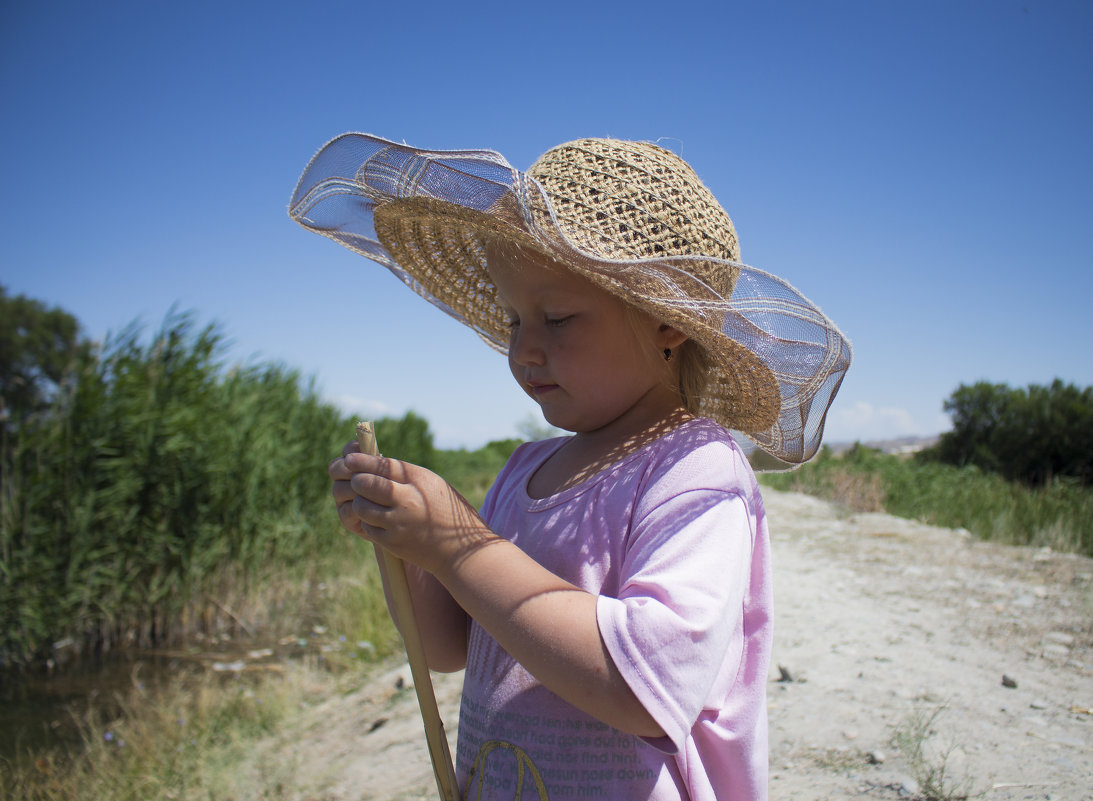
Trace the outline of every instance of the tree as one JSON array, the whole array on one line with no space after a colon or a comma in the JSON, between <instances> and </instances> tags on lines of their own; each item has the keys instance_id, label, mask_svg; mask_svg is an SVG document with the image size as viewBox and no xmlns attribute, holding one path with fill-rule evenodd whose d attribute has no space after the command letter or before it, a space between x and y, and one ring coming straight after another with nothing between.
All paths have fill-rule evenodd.
<instances>
[{"instance_id":1,"label":"tree","mask_svg":"<svg viewBox=\"0 0 1093 801\"><path fill-rule=\"evenodd\" d=\"M1086 485L1093 484L1093 387L1080 388L1056 379L1050 387L1029 386L1026 411L1027 429L1037 441L1027 451L1027 461L1022 472L1034 483L1049 483L1054 476L1068 476L1076 478Z\"/></svg>"},{"instance_id":2,"label":"tree","mask_svg":"<svg viewBox=\"0 0 1093 801\"><path fill-rule=\"evenodd\" d=\"M952 430L942 436L935 450L938 460L960 466L973 464L989 472L1002 472L1002 466L997 454L999 434L1006 426L1007 409L1011 404L1009 387L1003 384L993 384L986 382L979 382L971 386L960 385L943 404L943 409L952 419Z\"/></svg>"},{"instance_id":3,"label":"tree","mask_svg":"<svg viewBox=\"0 0 1093 801\"><path fill-rule=\"evenodd\" d=\"M953 429L942 436L937 446L926 453L924 457L960 466L972 465L1030 485L1048 484L1056 477L1071 477L1087 485L1093 482L1093 388L1080 388L1057 379L1049 386L1030 385L1027 389L1012 389L1006 385L980 382L970 386L962 385L945 401L944 408L952 417Z\"/></svg>"},{"instance_id":4,"label":"tree","mask_svg":"<svg viewBox=\"0 0 1093 801\"><path fill-rule=\"evenodd\" d=\"M424 418L412 411L408 411L401 419L383 418L375 422L377 442L383 455L402 461L407 461L429 469L436 469L436 452L432 433L427 422Z\"/></svg>"},{"instance_id":5,"label":"tree","mask_svg":"<svg viewBox=\"0 0 1093 801\"><path fill-rule=\"evenodd\" d=\"M91 356L92 344L80 336L79 325L75 317L59 308L49 308L41 302L21 295L10 297L5 287L0 286L0 423L15 428L23 421L48 407L58 388Z\"/></svg>"}]
</instances>

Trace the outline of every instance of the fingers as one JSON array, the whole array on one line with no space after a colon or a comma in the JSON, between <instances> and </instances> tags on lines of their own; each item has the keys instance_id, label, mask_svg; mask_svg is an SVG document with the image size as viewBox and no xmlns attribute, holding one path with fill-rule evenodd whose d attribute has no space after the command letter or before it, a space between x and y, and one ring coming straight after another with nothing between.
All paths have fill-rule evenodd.
<instances>
[{"instance_id":1,"label":"fingers","mask_svg":"<svg viewBox=\"0 0 1093 801\"><path fill-rule=\"evenodd\" d=\"M412 464L369 454L360 453L356 442L351 442L343 450L343 455L330 463L327 470L332 481L332 491L341 524L346 530L375 542L382 542L392 525L397 527L399 516L405 517L405 508L409 499L411 508L416 508L412 500L422 494L416 483L429 478L437 478L431 472Z\"/></svg>"},{"instance_id":2,"label":"fingers","mask_svg":"<svg viewBox=\"0 0 1093 801\"><path fill-rule=\"evenodd\" d=\"M410 483L412 470L415 466L409 463L381 456L354 452L343 456L344 463L354 474L365 473L377 475L398 483Z\"/></svg>"},{"instance_id":3,"label":"fingers","mask_svg":"<svg viewBox=\"0 0 1093 801\"><path fill-rule=\"evenodd\" d=\"M384 462L389 461L361 454L357 441L349 441L343 449L342 456L331 461L328 467L328 474L332 481L332 493L341 525L350 532L367 538L370 532L381 533L363 519L366 518L378 523L378 514L386 508L366 498L361 498L353 486L352 480L358 475L371 476L389 484L389 480L376 476L376 472L387 472ZM366 493L374 495L378 494L373 482L365 480L363 484ZM387 497L385 492L381 497Z\"/></svg>"},{"instance_id":4,"label":"fingers","mask_svg":"<svg viewBox=\"0 0 1093 801\"><path fill-rule=\"evenodd\" d=\"M400 488L404 486L398 482L377 474L364 472L358 472L353 475L349 482L351 489L356 495L369 501L377 506L388 508L398 505L398 495Z\"/></svg>"},{"instance_id":5,"label":"fingers","mask_svg":"<svg viewBox=\"0 0 1093 801\"><path fill-rule=\"evenodd\" d=\"M337 505L339 505L352 500L355 494L348 478L343 480L334 480L332 487L332 494Z\"/></svg>"},{"instance_id":6,"label":"fingers","mask_svg":"<svg viewBox=\"0 0 1093 801\"><path fill-rule=\"evenodd\" d=\"M396 505L395 494L400 483L399 479L405 479L406 472L404 463L360 452L356 442L349 442L343 450L343 455L329 463L328 473L332 481L332 493L337 509L341 525L352 533L369 538L381 534L392 507Z\"/></svg>"},{"instance_id":7,"label":"fingers","mask_svg":"<svg viewBox=\"0 0 1093 801\"><path fill-rule=\"evenodd\" d=\"M384 457L360 453L356 443L352 442L346 446L341 457L332 460L328 466L328 474L334 481L348 480L356 473L370 473L388 478L399 483L408 483L411 469L413 465Z\"/></svg>"},{"instance_id":8,"label":"fingers","mask_svg":"<svg viewBox=\"0 0 1093 801\"><path fill-rule=\"evenodd\" d=\"M340 524L348 531L359 536L363 535L362 523L353 508L353 501L349 500L337 504L337 511Z\"/></svg>"},{"instance_id":9,"label":"fingers","mask_svg":"<svg viewBox=\"0 0 1093 801\"><path fill-rule=\"evenodd\" d=\"M342 456L334 459L328 464L328 473L331 479L335 481L346 481L351 477L352 473L345 463L345 459L349 454L359 452L359 445L354 441L350 441L343 449Z\"/></svg>"},{"instance_id":10,"label":"fingers","mask_svg":"<svg viewBox=\"0 0 1093 801\"><path fill-rule=\"evenodd\" d=\"M358 534L362 533L366 536L380 534L387 528L386 521L391 512L391 508L378 505L361 496L354 496L353 499L339 506L339 516L344 525L348 522L353 531Z\"/></svg>"},{"instance_id":11,"label":"fingers","mask_svg":"<svg viewBox=\"0 0 1093 801\"><path fill-rule=\"evenodd\" d=\"M334 490L334 494L339 521L343 527L350 532L374 541L387 527L387 521L392 511L390 507L378 504L354 492L347 482L337 482Z\"/></svg>"}]
</instances>

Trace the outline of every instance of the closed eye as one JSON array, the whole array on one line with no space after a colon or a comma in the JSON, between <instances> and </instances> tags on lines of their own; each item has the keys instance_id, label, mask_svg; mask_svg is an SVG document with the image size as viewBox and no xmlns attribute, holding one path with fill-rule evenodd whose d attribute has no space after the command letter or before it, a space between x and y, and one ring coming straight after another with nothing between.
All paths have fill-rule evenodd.
<instances>
[{"instance_id":1,"label":"closed eye","mask_svg":"<svg viewBox=\"0 0 1093 801\"><path fill-rule=\"evenodd\" d=\"M549 326L556 327L561 327L565 325L573 319L574 315L566 315L559 317L547 317L546 322Z\"/></svg>"}]
</instances>

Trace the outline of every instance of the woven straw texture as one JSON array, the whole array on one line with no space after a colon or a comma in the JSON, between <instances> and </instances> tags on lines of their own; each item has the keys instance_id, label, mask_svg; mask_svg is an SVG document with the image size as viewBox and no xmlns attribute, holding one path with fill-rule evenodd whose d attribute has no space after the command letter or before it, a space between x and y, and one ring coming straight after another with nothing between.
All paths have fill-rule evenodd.
<instances>
[{"instance_id":1,"label":"woven straw texture","mask_svg":"<svg viewBox=\"0 0 1093 801\"><path fill-rule=\"evenodd\" d=\"M852 358L849 342L814 304L779 278L741 263L733 222L685 161L652 144L596 139L574 141L550 150L523 174L493 151L425 151L363 134L347 134L330 141L309 163L292 198L289 215L302 225L386 266L413 290L477 332L492 348L507 350L508 326L485 266L485 242L495 239L536 249L686 334L704 348L709 379L696 410L744 436L776 460L765 467L795 465L812 457L820 445L826 413Z\"/></svg>"}]
</instances>

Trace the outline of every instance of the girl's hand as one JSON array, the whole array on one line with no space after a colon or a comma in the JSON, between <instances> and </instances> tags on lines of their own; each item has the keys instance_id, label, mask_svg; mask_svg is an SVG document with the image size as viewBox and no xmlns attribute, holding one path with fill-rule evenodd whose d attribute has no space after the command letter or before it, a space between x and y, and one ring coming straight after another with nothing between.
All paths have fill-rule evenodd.
<instances>
[{"instance_id":1,"label":"girl's hand","mask_svg":"<svg viewBox=\"0 0 1093 801\"><path fill-rule=\"evenodd\" d=\"M453 568L475 548L497 539L466 500L438 475L414 464L360 453L355 443L350 443L343 452L343 457L331 463L329 473L334 482L333 493L343 527L433 574Z\"/></svg>"},{"instance_id":2,"label":"girl's hand","mask_svg":"<svg viewBox=\"0 0 1093 801\"><path fill-rule=\"evenodd\" d=\"M352 511L351 503L355 496L350 484L353 474L352 470L346 465L346 459L350 454L359 453L359 444L355 441L350 441L343 449L342 456L332 461L328 467L328 473L333 482L332 492L342 526L352 533L363 536L360 519Z\"/></svg>"}]
</instances>

